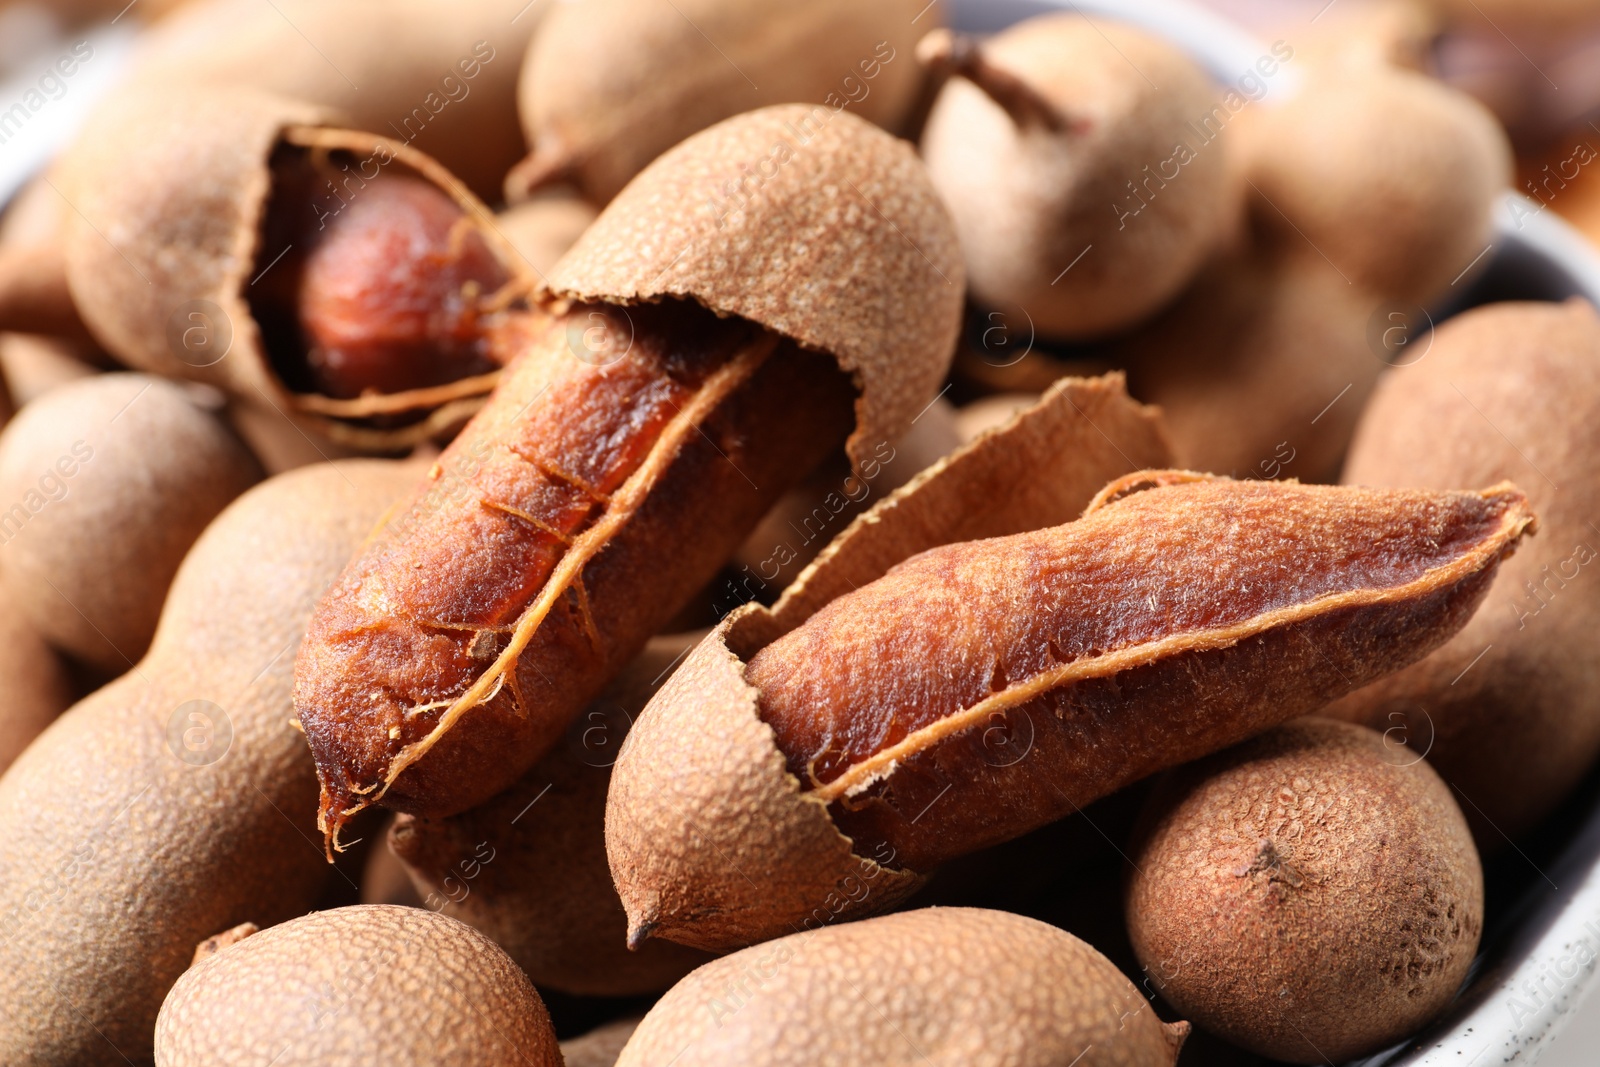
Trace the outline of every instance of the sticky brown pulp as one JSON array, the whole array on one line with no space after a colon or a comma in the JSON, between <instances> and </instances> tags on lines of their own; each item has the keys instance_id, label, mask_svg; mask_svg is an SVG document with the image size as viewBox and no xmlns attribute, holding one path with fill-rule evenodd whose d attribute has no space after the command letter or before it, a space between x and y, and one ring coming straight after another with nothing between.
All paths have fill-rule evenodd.
<instances>
[{"instance_id":1,"label":"sticky brown pulp","mask_svg":"<svg viewBox=\"0 0 1600 1067\"><path fill-rule=\"evenodd\" d=\"M380 783L402 749L428 736L447 708L489 669L576 540L606 517L614 494L639 472L673 425L686 441L629 527L606 545L560 597L494 696L458 721L387 798L396 805L429 813L459 810L503 787L546 751L568 719L715 570L776 495L841 444L850 426L852 389L827 356L805 352L741 320L719 318L694 304L671 302L621 309L586 304L558 317L519 319L525 352L507 373L490 404L446 452L413 502L352 565L314 617L298 667L297 705L318 763L330 818ZM704 392L744 365L756 368L694 428L678 425Z\"/></svg>"},{"instance_id":2,"label":"sticky brown pulp","mask_svg":"<svg viewBox=\"0 0 1600 1067\"><path fill-rule=\"evenodd\" d=\"M273 190L264 216L255 274L247 294L274 367L292 390L342 398L428 387L491 371L499 365L486 317L490 300L511 278L459 205L432 183L404 172L379 171L374 178L360 178L360 160L283 145L272 156Z\"/></svg>"},{"instance_id":3,"label":"sticky brown pulp","mask_svg":"<svg viewBox=\"0 0 1600 1067\"><path fill-rule=\"evenodd\" d=\"M823 785L917 733L1050 670L1165 642L1132 662L1111 663L1049 690L967 732L972 736L996 727L1002 748L984 755L978 742L967 755L979 778L1035 775L1046 793L1052 776L1040 764L1060 745L1098 744L1118 766L1101 774L1100 787L1131 780L1171 755L1157 739L1174 718L1194 719L1204 708L1169 708L1142 723L1115 722L1119 682L1157 701L1164 690L1196 699L1244 703L1201 657L1235 655L1254 672L1272 668L1249 659L1262 649L1236 637L1222 642L1237 653L1171 646L1328 598L1329 611L1297 622L1301 646L1316 638L1334 643L1282 657L1283 672L1303 669L1312 705L1326 699L1324 675L1358 684L1376 664L1344 662L1344 631L1392 630L1398 653L1405 619L1422 641L1456 605L1448 596L1416 618L1415 601L1359 616L1334 597L1401 588L1504 537L1507 513L1524 507L1519 495L1409 493L1212 481L1135 493L1064 527L932 550L902 564L883 579L837 601L751 658L746 672L792 772L809 788ZM884 768L889 781L902 774L901 804L885 813L877 786L862 801L844 797L832 810L842 830L882 839L921 821L912 793L931 803L952 774L950 741L937 759L930 740L926 789L909 788L918 768ZM1057 800L1038 803L1065 809L1099 795L1080 778ZM974 832L985 842L1010 836L998 811ZM909 834L936 835L944 809ZM945 804L959 804L964 783L957 779ZM902 854L931 855L902 838ZM1049 733L1078 735L1071 744Z\"/></svg>"}]
</instances>

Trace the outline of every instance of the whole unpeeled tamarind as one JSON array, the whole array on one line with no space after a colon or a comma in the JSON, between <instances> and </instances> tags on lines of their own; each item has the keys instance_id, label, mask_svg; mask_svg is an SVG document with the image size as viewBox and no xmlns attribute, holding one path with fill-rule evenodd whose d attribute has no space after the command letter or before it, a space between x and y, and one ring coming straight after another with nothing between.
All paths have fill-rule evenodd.
<instances>
[{"instance_id":1,"label":"whole unpeeled tamarind","mask_svg":"<svg viewBox=\"0 0 1600 1067\"><path fill-rule=\"evenodd\" d=\"M937 25L943 11L912 0L812 0L806 4L778 7L756 0L681 0L667 5L648 0L594 0L581 4L555 4L525 55L518 91L523 130L532 153L506 176L506 193L513 202L552 182L570 182L592 203L603 206L652 160L695 133L731 116L767 105L793 102L811 105L793 116L798 123L826 123L844 110L900 134L916 103L924 72L912 53L916 36ZM746 172L731 171L725 176L738 184L758 173L759 160L749 160Z\"/></svg>"},{"instance_id":2,"label":"whole unpeeled tamarind","mask_svg":"<svg viewBox=\"0 0 1600 1067\"><path fill-rule=\"evenodd\" d=\"M848 114L794 141L803 108L787 106L746 114L704 132L661 158L606 210L557 268L541 315L517 318L519 356L479 415L446 450L399 518L354 560L316 614L298 662L296 703L323 781L322 824L332 843L350 815L377 800L418 815L452 815L509 786L550 748L574 716L719 568L777 496L843 443L859 462L876 442L903 433L937 388L955 339L963 281L953 231L918 161L904 144ZM743 160L768 158L775 143L788 146L783 164L734 218L714 207L720 180ZM814 235L797 254L791 236L797 227Z\"/></svg>"},{"instance_id":3,"label":"whole unpeeled tamarind","mask_svg":"<svg viewBox=\"0 0 1600 1067\"><path fill-rule=\"evenodd\" d=\"M1600 483L1592 460L1600 448L1600 317L1591 303L1575 298L1564 303L1504 302L1473 309L1440 326L1422 360L1390 371L1360 423L1343 478L1348 484L1433 487L1512 477L1525 487L1542 520L1539 543L1508 562L1482 610L1452 641L1416 665L1350 695L1327 711L1403 738L1422 752L1459 796L1480 848L1489 853L1535 827L1583 777L1600 751L1600 667L1591 651L1600 619L1600 589L1592 567L1600 551Z\"/></svg>"},{"instance_id":4,"label":"whole unpeeled tamarind","mask_svg":"<svg viewBox=\"0 0 1600 1067\"><path fill-rule=\"evenodd\" d=\"M309 809L316 799L315 769L292 719L290 659L314 604L373 525L415 478L415 466L363 460L293 471L251 490L224 511L191 548L174 580L150 651L133 670L78 703L39 736L0 779L0 828L8 844L0 858L0 1062L61 1064L148 1063L157 1011L202 939L247 920L268 926L311 909L330 873L315 842ZM45 813L72 812L66 821Z\"/></svg>"},{"instance_id":5,"label":"whole unpeeled tamarind","mask_svg":"<svg viewBox=\"0 0 1600 1067\"><path fill-rule=\"evenodd\" d=\"M1125 909L1128 931L1150 992L1158 992L1196 1024L1264 1057L1302 1064L1347 1063L1386 1048L1421 1029L1452 1001L1470 970L1484 926L1483 874L1469 830L1450 789L1416 750L1374 730L1309 715L1159 778L1129 852Z\"/></svg>"},{"instance_id":6,"label":"whole unpeeled tamarind","mask_svg":"<svg viewBox=\"0 0 1600 1067\"><path fill-rule=\"evenodd\" d=\"M547 1010L533 985L497 945L459 922L417 908L364 905L318 911L263 930L228 931L215 951L204 945L193 966L179 978L160 1009L154 1045L156 1067L194 1067L261 1062L347 1067L381 1064L391 1067L558 1067L563 1061Z\"/></svg>"},{"instance_id":7,"label":"whole unpeeled tamarind","mask_svg":"<svg viewBox=\"0 0 1600 1067\"><path fill-rule=\"evenodd\" d=\"M1172 1067L1191 1028L1187 1022L1167 1023L1110 960L1070 933L1031 918L995 910L959 907L912 910L843 927L799 930L708 963L687 977L658 1001L635 1028L617 1061L618 1067L653 1067L671 1062L686 1067L816 1067L826 1064L965 1064L971 1067Z\"/></svg>"}]
</instances>

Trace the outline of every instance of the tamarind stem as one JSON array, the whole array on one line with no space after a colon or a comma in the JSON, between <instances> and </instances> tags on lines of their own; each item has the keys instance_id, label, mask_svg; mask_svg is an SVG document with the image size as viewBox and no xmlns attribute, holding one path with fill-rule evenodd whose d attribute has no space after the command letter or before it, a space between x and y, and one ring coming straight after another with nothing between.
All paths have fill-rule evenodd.
<instances>
[{"instance_id":1,"label":"tamarind stem","mask_svg":"<svg viewBox=\"0 0 1600 1067\"><path fill-rule=\"evenodd\" d=\"M961 76L980 88L1004 110L1020 128L1036 124L1052 132L1067 131L1074 123L1027 81L1013 73L988 61L976 37L943 29L929 33L918 45L916 56L939 77Z\"/></svg>"}]
</instances>

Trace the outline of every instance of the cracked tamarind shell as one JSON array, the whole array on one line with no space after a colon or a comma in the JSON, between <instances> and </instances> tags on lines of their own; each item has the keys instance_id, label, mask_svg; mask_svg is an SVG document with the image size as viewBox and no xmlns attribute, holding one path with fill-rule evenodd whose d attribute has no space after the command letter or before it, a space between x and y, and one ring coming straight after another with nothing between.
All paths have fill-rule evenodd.
<instances>
[{"instance_id":1,"label":"cracked tamarind shell","mask_svg":"<svg viewBox=\"0 0 1600 1067\"><path fill-rule=\"evenodd\" d=\"M287 96L338 112L355 128L374 131L406 142L443 163L484 200L497 200L503 176L521 155L522 141L516 110L516 94L521 60L551 3L544 0L376 0L202 0L142 34L117 91L125 94L153 87L198 95L222 89L246 89Z\"/></svg>"},{"instance_id":2,"label":"cracked tamarind shell","mask_svg":"<svg viewBox=\"0 0 1600 1067\"><path fill-rule=\"evenodd\" d=\"M613 762L632 720L702 634L694 633L655 637L574 723L565 741L504 792L465 813L438 820L398 814L388 834L389 848L404 866L424 905L474 927L504 949L538 987L584 996L629 996L662 991L708 958L703 953L668 942L651 942L631 952L626 945L627 919L611 881L604 848L604 808Z\"/></svg>"},{"instance_id":3,"label":"cracked tamarind shell","mask_svg":"<svg viewBox=\"0 0 1600 1067\"><path fill-rule=\"evenodd\" d=\"M806 108L792 104L738 116L695 136L656 161L616 198L557 266L544 297L551 309L484 409L449 446L406 504L409 516L357 557L320 607L298 658L297 703L324 785L322 824L333 848L342 822L373 802L431 817L462 812L509 786L552 748L575 715L715 575L778 495L842 442L858 464L871 457L875 443L901 435L938 391L959 327L964 275L947 215L910 147L853 115L839 115L818 130L796 131ZM746 160L770 159L776 169L746 206L725 216L710 200L725 176ZM611 357L594 361L585 341L592 321L603 321Z\"/></svg>"},{"instance_id":4,"label":"cracked tamarind shell","mask_svg":"<svg viewBox=\"0 0 1600 1067\"><path fill-rule=\"evenodd\" d=\"M189 387L147 374L99 374L63 386L27 406L0 436L0 499L12 503L0 516L0 539L5 540L0 572L9 602L52 644L74 658L112 674L130 669L151 643L171 580L197 537L226 506L263 477L258 463L218 414L206 409Z\"/></svg>"},{"instance_id":5,"label":"cracked tamarind shell","mask_svg":"<svg viewBox=\"0 0 1600 1067\"><path fill-rule=\"evenodd\" d=\"M383 513L415 479L415 466L363 460L299 470L260 485L228 507L196 542L173 583L152 647L136 668L69 709L24 752L0 780L0 826L8 843L0 858L0 1063L58 1065L147 1064L159 1004L203 938L247 920L268 925L310 909L329 874L310 815L318 793L312 760L292 722L291 661L312 606ZM69 823L39 818L39 812L72 812Z\"/></svg>"},{"instance_id":6,"label":"cracked tamarind shell","mask_svg":"<svg viewBox=\"0 0 1600 1067\"><path fill-rule=\"evenodd\" d=\"M975 302L1010 312L1021 307L1041 335L1077 339L1111 333L1139 321L1176 296L1207 254L1235 225L1238 196L1223 142L1200 141L1195 128L1217 105L1218 90L1188 55L1140 29L1064 12L1031 18L979 43L931 40L924 48L941 44L954 74L937 97L922 137L922 154L955 219Z\"/></svg>"},{"instance_id":7,"label":"cracked tamarind shell","mask_svg":"<svg viewBox=\"0 0 1600 1067\"><path fill-rule=\"evenodd\" d=\"M882 894L816 859L811 840L827 838L912 880L948 859L1022 835L1146 775L1244 739L1422 657L1460 629L1483 596L1500 560L1536 522L1523 496L1507 483L1479 493L1383 492L1144 471L1113 481L1078 521L1047 529L936 548L835 599L788 632L751 607L733 615L701 644L641 715L615 773L608 810L608 850L635 941L653 932L707 949L771 933L814 915L821 921L862 908Z\"/></svg>"},{"instance_id":8,"label":"cracked tamarind shell","mask_svg":"<svg viewBox=\"0 0 1600 1067\"><path fill-rule=\"evenodd\" d=\"M407 174L432 184L453 200L517 284L533 285L531 271L493 226L486 208L441 165L400 141L334 126L332 112L309 104L250 91L218 89L199 94L132 92L100 110L62 164L69 197L75 205L64 240L67 275L79 311L100 344L128 366L156 374L205 382L340 446L378 453L399 450L460 424L482 404L497 375L473 376L442 385L344 399L290 386L304 364L304 351L270 352L252 303L283 252L265 247L267 209L274 190L274 154L339 158L342 190L318 190L328 206L358 199L364 174Z\"/></svg>"},{"instance_id":9,"label":"cracked tamarind shell","mask_svg":"<svg viewBox=\"0 0 1600 1067\"><path fill-rule=\"evenodd\" d=\"M197 1067L271 1062L282 1067L560 1067L563 1061L548 1013L533 985L496 944L463 924L421 909L378 905L356 905L312 913L243 937L199 960L176 981L162 1006L155 1033L156 1067Z\"/></svg>"},{"instance_id":10,"label":"cracked tamarind shell","mask_svg":"<svg viewBox=\"0 0 1600 1067\"><path fill-rule=\"evenodd\" d=\"M671 1062L682 1067L788 1067L848 1063L959 1063L979 1067L1172 1067L1190 1027L1187 1022L1164 1024L1138 989L1105 957L1075 936L1036 920L1000 911L972 908L926 908L835 927L794 933L705 964L673 988L641 1020L617 1061L617 1067L643 1067Z\"/></svg>"},{"instance_id":11,"label":"cracked tamarind shell","mask_svg":"<svg viewBox=\"0 0 1600 1067\"><path fill-rule=\"evenodd\" d=\"M1346 1063L1374 1053L1418 1031L1451 1001L1468 972L1483 930L1484 893L1481 866L1470 832L1450 790L1417 751L1361 726L1309 716L1173 772L1159 783L1146 808L1126 888L1126 920L1135 951L1155 990L1198 1025L1254 1053L1299 1064Z\"/></svg>"},{"instance_id":12,"label":"cracked tamarind shell","mask_svg":"<svg viewBox=\"0 0 1600 1067\"><path fill-rule=\"evenodd\" d=\"M668 5L649 0L588 0L581 4L555 4L526 54L519 91L521 117L531 155L507 176L506 191L512 201L553 180L571 181L593 204L604 205L654 159L688 137L734 115L771 105L806 102L811 122L827 123L843 109L896 133L906 123L921 91L923 72L912 51L916 36L938 24L940 10L927 11L917 0L813 0L809 3L776 6L757 0L682 0ZM730 167L724 179L731 188L752 172ZM754 169L758 156L744 161Z\"/></svg>"},{"instance_id":13,"label":"cracked tamarind shell","mask_svg":"<svg viewBox=\"0 0 1600 1067\"><path fill-rule=\"evenodd\" d=\"M723 951L798 929L796 923L875 914L900 902L921 884L919 874L886 866L892 856L855 854L826 811L787 770L770 728L759 719L755 693L743 679L741 658L799 624L835 598L877 578L904 559L936 545L1053 525L1076 517L1104 483L1136 465L1171 455L1156 412L1128 399L1120 374L1093 380L1064 379L1033 406L934 464L853 521L786 590L773 609L752 604L732 614L700 644L636 721L615 767L606 808L606 845L612 876L628 915L630 945L654 935L694 947ZM670 774L670 762L695 773Z\"/></svg>"},{"instance_id":14,"label":"cracked tamarind shell","mask_svg":"<svg viewBox=\"0 0 1600 1067\"><path fill-rule=\"evenodd\" d=\"M1342 479L1348 484L1431 487L1505 478L1516 478L1541 516L1541 538L1505 564L1483 608L1455 638L1423 661L1339 701L1326 714L1365 723L1424 752L1443 778L1458 790L1480 848L1487 853L1534 827L1572 789L1600 754L1600 662L1589 652L1600 623L1600 583L1593 569L1600 552L1600 482L1592 458L1600 452L1600 320L1592 304L1574 298L1564 303L1507 302L1473 309L1440 325L1420 360L1390 370L1361 421Z\"/></svg>"}]
</instances>

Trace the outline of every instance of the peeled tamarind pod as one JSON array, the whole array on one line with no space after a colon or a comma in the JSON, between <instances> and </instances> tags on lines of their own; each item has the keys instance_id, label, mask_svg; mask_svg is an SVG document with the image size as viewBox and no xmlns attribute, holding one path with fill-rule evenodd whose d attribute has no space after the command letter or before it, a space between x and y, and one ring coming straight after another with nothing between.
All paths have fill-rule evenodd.
<instances>
[{"instance_id":1,"label":"peeled tamarind pod","mask_svg":"<svg viewBox=\"0 0 1600 1067\"><path fill-rule=\"evenodd\" d=\"M663 925L666 937L703 946L730 924L720 913L702 938L689 905L722 907L734 866L748 878L767 877L768 833L749 828L780 825L774 811L810 806L862 856L905 873L926 873L944 860L1018 836L1157 770L1206 754L1310 710L1426 654L1462 627L1485 593L1500 561L1536 522L1522 494L1506 483L1483 492L1384 491L1223 479L1171 470L1132 474L1107 486L1078 521L1049 529L930 550L830 603L791 631L765 640L721 624L646 707L614 775L607 843L634 933ZM756 819L685 809L684 800L717 789L736 807L756 791L727 737L753 728L766 734L767 752L782 759L790 800ZM650 896L659 864L624 850L665 851L643 835L674 820L692 820L700 836L721 835L701 849L734 857L729 873L676 870L676 882ZM763 930L794 922L814 908L762 883ZM719 755L686 736L687 715L721 741ZM643 805L624 824L618 801Z\"/></svg>"},{"instance_id":2,"label":"peeled tamarind pod","mask_svg":"<svg viewBox=\"0 0 1600 1067\"><path fill-rule=\"evenodd\" d=\"M693 677L682 701L654 701L635 723L614 770L606 814L606 845L613 878L629 917L629 943L637 946L652 934L715 951L763 940L792 929L792 921L873 914L903 900L921 882L918 874L888 866L892 855L859 856L830 820L825 806L800 792L758 711L732 650L753 650L792 630L832 600L880 578L899 562L935 546L1056 525L1076 517L1108 480L1142 463L1171 456L1156 412L1129 400L1119 374L1101 379L1062 379L1035 405L935 463L853 521L784 592L772 608L749 604L733 614L686 658ZM664 773L670 762L697 773ZM734 878L729 857L749 878Z\"/></svg>"},{"instance_id":3,"label":"peeled tamarind pod","mask_svg":"<svg viewBox=\"0 0 1600 1067\"><path fill-rule=\"evenodd\" d=\"M1600 321L1591 303L1574 299L1563 304L1507 302L1474 309L1441 325L1422 359L1390 371L1361 421L1343 479L1360 485L1429 487L1515 477L1539 512L1542 533L1536 545L1506 563L1482 610L1446 645L1414 666L1358 691L1329 709L1328 714L1362 721L1423 753L1457 792L1481 849L1499 849L1547 815L1592 766L1600 750L1600 665L1590 651L1600 620L1600 586L1592 567L1600 552L1600 484L1591 461L1600 445Z\"/></svg>"},{"instance_id":4,"label":"peeled tamarind pod","mask_svg":"<svg viewBox=\"0 0 1600 1067\"><path fill-rule=\"evenodd\" d=\"M162 1007L154 1038L156 1067L207 1067L219 1064L273 1063L282 1067L560 1067L563 1061L547 1010L529 980L493 942L458 922L414 908L362 905L317 912L243 937L198 961L175 984Z\"/></svg>"},{"instance_id":5,"label":"peeled tamarind pod","mask_svg":"<svg viewBox=\"0 0 1600 1067\"><path fill-rule=\"evenodd\" d=\"M1280 106L1261 109L1240 125L1242 154L1251 187L1251 216L1276 245L1332 264L1349 284L1382 299L1415 303L1441 298L1489 245L1494 202L1511 180L1511 151L1504 132L1489 111L1472 98L1424 75L1374 61L1314 68L1297 94Z\"/></svg>"},{"instance_id":6,"label":"peeled tamarind pod","mask_svg":"<svg viewBox=\"0 0 1600 1067\"><path fill-rule=\"evenodd\" d=\"M523 128L533 153L506 178L507 197L515 201L550 181L572 181L590 201L601 206L656 157L689 136L731 116L768 105L802 102L813 106L790 117L800 130L829 123L844 110L897 133L916 102L923 74L912 51L917 36L938 24L939 9L930 12L915 0L823 0L778 7L755 0L681 0L667 5L647 0L587 0L582 4L555 4L527 52L519 92ZM720 176L730 191L758 184L763 152Z\"/></svg>"},{"instance_id":7,"label":"peeled tamarind pod","mask_svg":"<svg viewBox=\"0 0 1600 1067\"><path fill-rule=\"evenodd\" d=\"M604 810L611 769L630 722L702 635L695 633L655 638L574 722L565 740L514 785L484 804L444 820L398 815L389 833L389 846L405 865L425 906L467 923L500 945L540 988L588 996L627 996L661 991L707 959L706 954L667 942L650 943L631 953L626 945L627 919L610 879L604 847Z\"/></svg>"},{"instance_id":8,"label":"peeled tamarind pod","mask_svg":"<svg viewBox=\"0 0 1600 1067\"><path fill-rule=\"evenodd\" d=\"M172 586L152 648L134 670L72 707L29 747L0 780L0 827L8 844L0 855L0 1062L61 1064L148 1063L157 1010L201 939L242 922L277 923L309 909L328 873L309 813L316 796L315 774L302 737L292 728L291 659L313 604L375 522L414 479L416 468L374 461L353 461L294 472L252 490L227 509L195 544ZM40 812L72 812L69 823L39 817Z\"/></svg>"},{"instance_id":9,"label":"peeled tamarind pod","mask_svg":"<svg viewBox=\"0 0 1600 1067\"><path fill-rule=\"evenodd\" d=\"M693 137L653 164L590 227L550 278L549 319L526 318L518 357L484 409L447 449L395 521L356 558L320 608L299 656L296 703L323 781L322 825L332 840L348 816L379 799L400 810L437 817L463 811L509 786L553 746L570 721L724 563L776 497L842 444L862 463L877 442L901 435L937 390L959 327L962 275L953 232L919 162L904 144L853 116L839 116L801 141L793 128L806 109L791 105L745 114ZM778 144L786 159L744 209L724 217L710 200L736 161L767 158Z\"/></svg>"},{"instance_id":10,"label":"peeled tamarind pod","mask_svg":"<svg viewBox=\"0 0 1600 1067\"><path fill-rule=\"evenodd\" d=\"M1091 22L1079 11L1030 18L979 44L940 33L919 46L955 74L942 88L923 133L922 148L933 178L955 217L974 299L991 308L1024 310L1040 334L1079 339L1112 332L1144 318L1176 295L1215 244L1234 227L1238 196L1222 144L1198 126L1216 105L1218 93L1203 70L1181 51L1144 31L1111 22Z\"/></svg>"},{"instance_id":11,"label":"peeled tamarind pod","mask_svg":"<svg viewBox=\"0 0 1600 1067\"><path fill-rule=\"evenodd\" d=\"M394 451L462 423L482 402L516 337L502 322L521 305L515 294L535 278L491 224L487 210L442 166L398 141L329 126L330 113L306 104L244 91L220 89L196 94L134 93L101 110L63 164L74 205L65 243L68 276L79 311L98 340L121 361L148 372L203 381L299 426L311 437L366 451Z\"/></svg>"},{"instance_id":12,"label":"peeled tamarind pod","mask_svg":"<svg viewBox=\"0 0 1600 1067\"><path fill-rule=\"evenodd\" d=\"M261 468L221 418L192 395L202 391L150 375L123 373L91 376L63 386L25 408L0 435L0 576L11 604L53 645L80 661L114 673L130 669L149 646L171 581L194 541L225 507L262 477Z\"/></svg>"},{"instance_id":13,"label":"peeled tamarind pod","mask_svg":"<svg viewBox=\"0 0 1600 1067\"><path fill-rule=\"evenodd\" d=\"M497 200L502 179L521 154L522 144L515 106L520 61L550 4L545 0L296 0L201 0L142 34L119 93L158 87L195 95L233 87L283 95L338 111L354 127L394 137L441 161L480 197Z\"/></svg>"},{"instance_id":14,"label":"peeled tamarind pod","mask_svg":"<svg viewBox=\"0 0 1600 1067\"><path fill-rule=\"evenodd\" d=\"M1302 713L1429 652L1466 623L1502 559L1534 520L1523 495L1506 484L1482 494L1367 491L1229 480L1157 471L1114 482L1078 522L1044 531L932 550L830 606L750 659L745 673L792 772L814 795L833 805L833 820L862 848L887 844L906 867L920 870L1043 824L1141 777ZM996 769L973 733L998 724L1034 739L1024 759ZM943 806L923 813L929 780L951 785ZM894 655L897 648L916 649L914 664L941 664L936 675Z\"/></svg>"},{"instance_id":15,"label":"peeled tamarind pod","mask_svg":"<svg viewBox=\"0 0 1600 1067\"><path fill-rule=\"evenodd\" d=\"M845 1063L960 1063L980 1067L1041 1067L1070 1063L1086 1067L1172 1067L1190 1028L1188 1023L1163 1024L1152 1005L1109 959L1067 932L1023 916L977 908L930 908L886 916L843 927L804 930L706 964L674 987L641 1020L616 1063L620 1067L673 1063L685 1067L806 1067Z\"/></svg>"}]
</instances>

